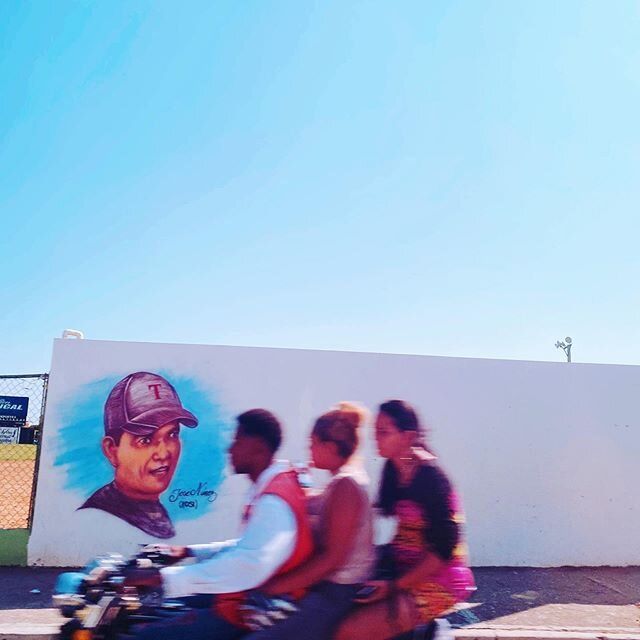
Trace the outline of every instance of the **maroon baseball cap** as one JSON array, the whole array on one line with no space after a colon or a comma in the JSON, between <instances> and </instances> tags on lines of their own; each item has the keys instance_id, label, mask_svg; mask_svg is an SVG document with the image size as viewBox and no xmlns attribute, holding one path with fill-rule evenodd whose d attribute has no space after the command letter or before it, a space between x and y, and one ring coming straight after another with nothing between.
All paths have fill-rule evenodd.
<instances>
[{"instance_id":1,"label":"maroon baseball cap","mask_svg":"<svg viewBox=\"0 0 640 640\"><path fill-rule=\"evenodd\" d=\"M195 427L198 423L197 418L183 407L175 388L162 376L147 372L136 372L127 376L116 384L107 398L104 409L104 422L105 436L123 430L135 435L148 435L170 422L178 422L189 427Z\"/></svg>"}]
</instances>

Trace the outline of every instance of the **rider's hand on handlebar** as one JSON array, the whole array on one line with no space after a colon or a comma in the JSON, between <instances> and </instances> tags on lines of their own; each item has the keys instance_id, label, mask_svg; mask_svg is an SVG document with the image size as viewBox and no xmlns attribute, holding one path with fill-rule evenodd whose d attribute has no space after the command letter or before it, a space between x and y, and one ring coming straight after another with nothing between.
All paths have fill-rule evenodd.
<instances>
[{"instance_id":1,"label":"rider's hand on handlebar","mask_svg":"<svg viewBox=\"0 0 640 640\"><path fill-rule=\"evenodd\" d=\"M143 547L142 551L149 553L157 553L165 557L167 564L171 564L176 563L184 559L193 556L188 547L182 546L175 546L163 544L150 544Z\"/></svg>"},{"instance_id":2,"label":"rider's hand on handlebar","mask_svg":"<svg viewBox=\"0 0 640 640\"><path fill-rule=\"evenodd\" d=\"M184 546L171 546L169 555L177 561L179 561L192 556L192 554L188 547Z\"/></svg>"}]
</instances>

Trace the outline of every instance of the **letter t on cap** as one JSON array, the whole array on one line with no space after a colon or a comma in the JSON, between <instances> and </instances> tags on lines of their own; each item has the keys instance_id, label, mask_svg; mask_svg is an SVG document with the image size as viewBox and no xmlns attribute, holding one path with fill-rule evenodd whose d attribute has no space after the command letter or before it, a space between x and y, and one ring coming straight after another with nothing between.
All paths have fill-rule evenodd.
<instances>
[{"instance_id":1,"label":"letter t on cap","mask_svg":"<svg viewBox=\"0 0 640 640\"><path fill-rule=\"evenodd\" d=\"M160 399L160 395L159 390L161 386L161 385L157 383L155 384L149 384L148 387L149 389L154 391L155 397L156 399Z\"/></svg>"}]
</instances>

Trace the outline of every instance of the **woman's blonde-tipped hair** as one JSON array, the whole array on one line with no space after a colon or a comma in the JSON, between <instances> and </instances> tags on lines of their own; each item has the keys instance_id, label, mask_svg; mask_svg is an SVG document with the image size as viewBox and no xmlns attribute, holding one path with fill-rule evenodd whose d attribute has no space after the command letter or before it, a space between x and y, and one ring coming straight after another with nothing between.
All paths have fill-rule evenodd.
<instances>
[{"instance_id":1,"label":"woman's blonde-tipped hair","mask_svg":"<svg viewBox=\"0 0 640 640\"><path fill-rule=\"evenodd\" d=\"M358 430L366 420L368 416L367 410L357 403L343 401L317 419L312 433L324 442L335 442L339 455L346 460L350 458L357 449L359 442Z\"/></svg>"}]
</instances>

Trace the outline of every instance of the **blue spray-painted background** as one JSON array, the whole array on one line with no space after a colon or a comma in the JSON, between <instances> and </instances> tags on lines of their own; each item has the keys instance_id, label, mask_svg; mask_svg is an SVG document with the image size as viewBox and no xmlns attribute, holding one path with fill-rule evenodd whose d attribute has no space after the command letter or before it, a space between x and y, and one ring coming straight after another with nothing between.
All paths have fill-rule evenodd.
<instances>
[{"instance_id":1,"label":"blue spray-painted background","mask_svg":"<svg viewBox=\"0 0 640 640\"><path fill-rule=\"evenodd\" d=\"M174 521L198 518L210 510L214 503L207 499L198 499L197 508L180 506L181 499L173 502L168 499L176 489L191 490L206 482L206 490L217 491L223 479L227 456L226 451L232 435L232 425L228 413L218 402L210 391L204 391L194 379L175 375L167 371L152 371L165 377L175 388L184 407L196 415L200 424L194 429L182 427L181 432L182 450L178 467L171 483L160 499ZM119 376L104 378L80 387L74 394L68 405L60 410L61 422L54 465L63 468L66 475L64 488L78 494L78 507L97 489L113 480L113 469L102 453L101 442L104 435L103 418L104 403L114 385L132 371Z\"/></svg>"}]
</instances>

